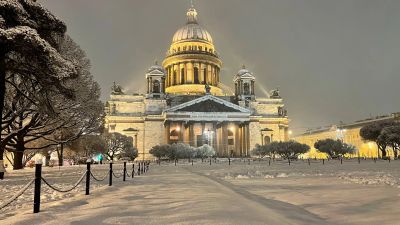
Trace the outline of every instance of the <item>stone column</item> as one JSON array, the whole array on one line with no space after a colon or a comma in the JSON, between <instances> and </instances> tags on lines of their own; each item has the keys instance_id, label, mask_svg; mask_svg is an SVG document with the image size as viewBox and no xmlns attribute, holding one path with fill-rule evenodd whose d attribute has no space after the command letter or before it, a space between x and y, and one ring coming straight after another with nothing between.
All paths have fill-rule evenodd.
<instances>
[{"instance_id":1,"label":"stone column","mask_svg":"<svg viewBox=\"0 0 400 225\"><path fill-rule=\"evenodd\" d=\"M211 146L215 149L213 150L217 151L217 127L216 122L213 122L212 133L212 144Z\"/></svg>"},{"instance_id":2,"label":"stone column","mask_svg":"<svg viewBox=\"0 0 400 225\"><path fill-rule=\"evenodd\" d=\"M165 123L165 135L164 140L165 138L165 144L169 144L170 142L170 124L167 120Z\"/></svg>"},{"instance_id":3,"label":"stone column","mask_svg":"<svg viewBox=\"0 0 400 225\"><path fill-rule=\"evenodd\" d=\"M250 125L248 124L246 124L246 156L249 156L250 154Z\"/></svg>"},{"instance_id":4,"label":"stone column","mask_svg":"<svg viewBox=\"0 0 400 225\"><path fill-rule=\"evenodd\" d=\"M202 145L204 144L205 140L205 138L208 142L211 138L211 135L208 131L207 136L204 135L205 129L205 124L203 121L201 124L202 128L201 130L201 134L203 138L202 139Z\"/></svg>"},{"instance_id":5,"label":"stone column","mask_svg":"<svg viewBox=\"0 0 400 225\"><path fill-rule=\"evenodd\" d=\"M222 142L223 150L222 152L223 156L227 156L228 150L228 137L227 124L225 121L222 126Z\"/></svg>"},{"instance_id":6,"label":"stone column","mask_svg":"<svg viewBox=\"0 0 400 225\"><path fill-rule=\"evenodd\" d=\"M212 68L210 64L207 64L207 81L210 85L212 82L212 69L210 68Z\"/></svg>"},{"instance_id":7,"label":"stone column","mask_svg":"<svg viewBox=\"0 0 400 225\"><path fill-rule=\"evenodd\" d=\"M179 127L180 127L179 134L178 142L182 143L183 142L184 128L185 130L183 122L180 122Z\"/></svg>"},{"instance_id":8,"label":"stone column","mask_svg":"<svg viewBox=\"0 0 400 225\"><path fill-rule=\"evenodd\" d=\"M154 89L153 91L153 84L152 86L153 82L152 77L148 78L150 79L149 85L149 89L150 93L153 93Z\"/></svg>"},{"instance_id":9,"label":"stone column","mask_svg":"<svg viewBox=\"0 0 400 225\"><path fill-rule=\"evenodd\" d=\"M165 93L165 78L161 78L161 93Z\"/></svg>"},{"instance_id":10,"label":"stone column","mask_svg":"<svg viewBox=\"0 0 400 225\"><path fill-rule=\"evenodd\" d=\"M194 135L194 125L195 124L191 123L189 125L189 142L191 146L195 146L196 142L195 144Z\"/></svg>"},{"instance_id":11,"label":"stone column","mask_svg":"<svg viewBox=\"0 0 400 225\"><path fill-rule=\"evenodd\" d=\"M235 135L234 133L235 137L234 141L235 147L235 155L240 155L240 137L239 128L238 124L235 124Z\"/></svg>"}]
</instances>

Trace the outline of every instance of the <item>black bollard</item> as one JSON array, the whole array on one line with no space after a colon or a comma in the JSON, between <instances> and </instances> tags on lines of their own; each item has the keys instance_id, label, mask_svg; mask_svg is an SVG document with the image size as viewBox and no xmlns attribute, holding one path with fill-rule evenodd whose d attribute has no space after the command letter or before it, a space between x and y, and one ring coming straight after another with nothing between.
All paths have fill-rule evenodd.
<instances>
[{"instance_id":1,"label":"black bollard","mask_svg":"<svg viewBox=\"0 0 400 225\"><path fill-rule=\"evenodd\" d=\"M310 159L308 157L308 165L310 165Z\"/></svg>"},{"instance_id":2,"label":"black bollard","mask_svg":"<svg viewBox=\"0 0 400 225\"><path fill-rule=\"evenodd\" d=\"M40 203L41 179L42 168L42 164L43 163L39 162L35 165L35 178L34 185L35 183L34 190L34 206L33 213L38 213L40 210Z\"/></svg>"},{"instance_id":3,"label":"black bollard","mask_svg":"<svg viewBox=\"0 0 400 225\"><path fill-rule=\"evenodd\" d=\"M231 160L232 159L228 158L229 165L231 165Z\"/></svg>"},{"instance_id":4,"label":"black bollard","mask_svg":"<svg viewBox=\"0 0 400 225\"><path fill-rule=\"evenodd\" d=\"M324 159L322 159L323 164L324 166Z\"/></svg>"},{"instance_id":5,"label":"black bollard","mask_svg":"<svg viewBox=\"0 0 400 225\"><path fill-rule=\"evenodd\" d=\"M340 163L343 164L343 160L344 159L340 158Z\"/></svg>"},{"instance_id":6,"label":"black bollard","mask_svg":"<svg viewBox=\"0 0 400 225\"><path fill-rule=\"evenodd\" d=\"M360 162L360 157L358 157L358 164L360 164L361 160Z\"/></svg>"},{"instance_id":7,"label":"black bollard","mask_svg":"<svg viewBox=\"0 0 400 225\"><path fill-rule=\"evenodd\" d=\"M210 166L212 162L211 163L212 160L210 156L209 162Z\"/></svg>"},{"instance_id":8,"label":"black bollard","mask_svg":"<svg viewBox=\"0 0 400 225\"><path fill-rule=\"evenodd\" d=\"M110 167L109 170L109 186L112 186L112 179L113 173L112 175L113 172L112 167L113 163L111 161L109 167Z\"/></svg>"},{"instance_id":9,"label":"black bollard","mask_svg":"<svg viewBox=\"0 0 400 225\"><path fill-rule=\"evenodd\" d=\"M289 157L288 159L288 165L290 165L290 162L291 164Z\"/></svg>"},{"instance_id":10,"label":"black bollard","mask_svg":"<svg viewBox=\"0 0 400 225\"><path fill-rule=\"evenodd\" d=\"M139 161L138 166L137 175L140 176L141 169L140 166L141 166Z\"/></svg>"},{"instance_id":11,"label":"black bollard","mask_svg":"<svg viewBox=\"0 0 400 225\"><path fill-rule=\"evenodd\" d=\"M86 182L85 195L89 195L90 189L90 183L91 167L91 161L89 160L87 160L87 167L86 178Z\"/></svg>"},{"instance_id":12,"label":"black bollard","mask_svg":"<svg viewBox=\"0 0 400 225\"><path fill-rule=\"evenodd\" d=\"M177 160L176 159L174 161L176 167L177 163Z\"/></svg>"},{"instance_id":13,"label":"black bollard","mask_svg":"<svg viewBox=\"0 0 400 225\"><path fill-rule=\"evenodd\" d=\"M126 181L126 162L124 162L123 176L123 181Z\"/></svg>"},{"instance_id":14,"label":"black bollard","mask_svg":"<svg viewBox=\"0 0 400 225\"><path fill-rule=\"evenodd\" d=\"M192 167L193 165L193 158L191 161Z\"/></svg>"},{"instance_id":15,"label":"black bollard","mask_svg":"<svg viewBox=\"0 0 400 225\"><path fill-rule=\"evenodd\" d=\"M133 162L132 167L132 176L131 174L132 177L130 178L134 178L135 169L135 165Z\"/></svg>"},{"instance_id":16,"label":"black bollard","mask_svg":"<svg viewBox=\"0 0 400 225\"><path fill-rule=\"evenodd\" d=\"M269 167L271 164L271 159L269 159Z\"/></svg>"},{"instance_id":17,"label":"black bollard","mask_svg":"<svg viewBox=\"0 0 400 225\"><path fill-rule=\"evenodd\" d=\"M374 163L376 163L376 158L374 156L373 161L374 159Z\"/></svg>"},{"instance_id":18,"label":"black bollard","mask_svg":"<svg viewBox=\"0 0 400 225\"><path fill-rule=\"evenodd\" d=\"M390 163L391 162L391 158L389 156L388 158L388 162Z\"/></svg>"}]
</instances>

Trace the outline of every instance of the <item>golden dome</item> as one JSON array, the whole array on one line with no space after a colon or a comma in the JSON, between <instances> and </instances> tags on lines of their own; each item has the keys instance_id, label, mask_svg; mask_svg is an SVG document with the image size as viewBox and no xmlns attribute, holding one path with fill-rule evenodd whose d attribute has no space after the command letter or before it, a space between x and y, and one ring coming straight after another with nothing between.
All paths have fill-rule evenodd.
<instances>
[{"instance_id":1,"label":"golden dome","mask_svg":"<svg viewBox=\"0 0 400 225\"><path fill-rule=\"evenodd\" d=\"M177 30L173 37L172 43L173 42L174 43L178 42L193 41L203 41L212 44L212 38L209 32L201 26L198 24L197 17L197 12L193 7L188 10L187 15L187 21L186 25Z\"/></svg>"}]
</instances>

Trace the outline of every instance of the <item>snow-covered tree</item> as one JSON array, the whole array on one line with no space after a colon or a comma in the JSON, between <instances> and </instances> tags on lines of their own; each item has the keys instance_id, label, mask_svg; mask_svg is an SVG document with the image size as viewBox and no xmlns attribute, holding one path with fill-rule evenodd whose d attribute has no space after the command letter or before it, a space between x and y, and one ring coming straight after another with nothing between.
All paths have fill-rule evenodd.
<instances>
[{"instance_id":1,"label":"snow-covered tree","mask_svg":"<svg viewBox=\"0 0 400 225\"><path fill-rule=\"evenodd\" d=\"M15 80L14 76L19 76L15 79L28 80L40 84L42 90L50 90L64 95L70 98L74 96L72 92L62 84L67 80L76 75L76 69L74 64L62 57L58 49L59 40L63 39L66 28L65 24L40 5L34 1L28 0L1 0L0 3L0 106L0 120L1 128L8 127L10 123L20 119L20 113L17 111L10 113L4 111L4 103L6 91L6 83L10 80ZM3 159L3 153L6 143L16 136L16 130L9 130L8 134L1 136L0 151L0 160ZM16 86L15 90L19 95L31 101L33 96L26 96L24 92L20 90L21 86ZM45 100L36 106L42 107L42 111L51 110L51 106ZM4 119L5 114L13 119Z\"/></svg>"},{"instance_id":2,"label":"snow-covered tree","mask_svg":"<svg viewBox=\"0 0 400 225\"><path fill-rule=\"evenodd\" d=\"M104 146L101 149L108 159L112 161L116 158L120 157L123 153L131 150L135 148L133 146L133 142L132 138L119 133L107 133L103 135L104 142Z\"/></svg>"}]
</instances>

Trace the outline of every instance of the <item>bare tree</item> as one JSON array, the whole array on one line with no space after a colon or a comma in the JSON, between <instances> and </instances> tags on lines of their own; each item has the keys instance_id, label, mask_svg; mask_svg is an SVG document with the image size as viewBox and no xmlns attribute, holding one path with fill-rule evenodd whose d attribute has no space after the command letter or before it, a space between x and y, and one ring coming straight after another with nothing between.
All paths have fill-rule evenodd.
<instances>
[{"instance_id":1,"label":"bare tree","mask_svg":"<svg viewBox=\"0 0 400 225\"><path fill-rule=\"evenodd\" d=\"M119 133L107 133L103 135L105 145L102 149L104 154L106 155L108 159L112 161L117 157L119 157L123 155L123 153L129 151L129 150L134 148L133 145L133 141L131 137L126 136Z\"/></svg>"}]
</instances>

